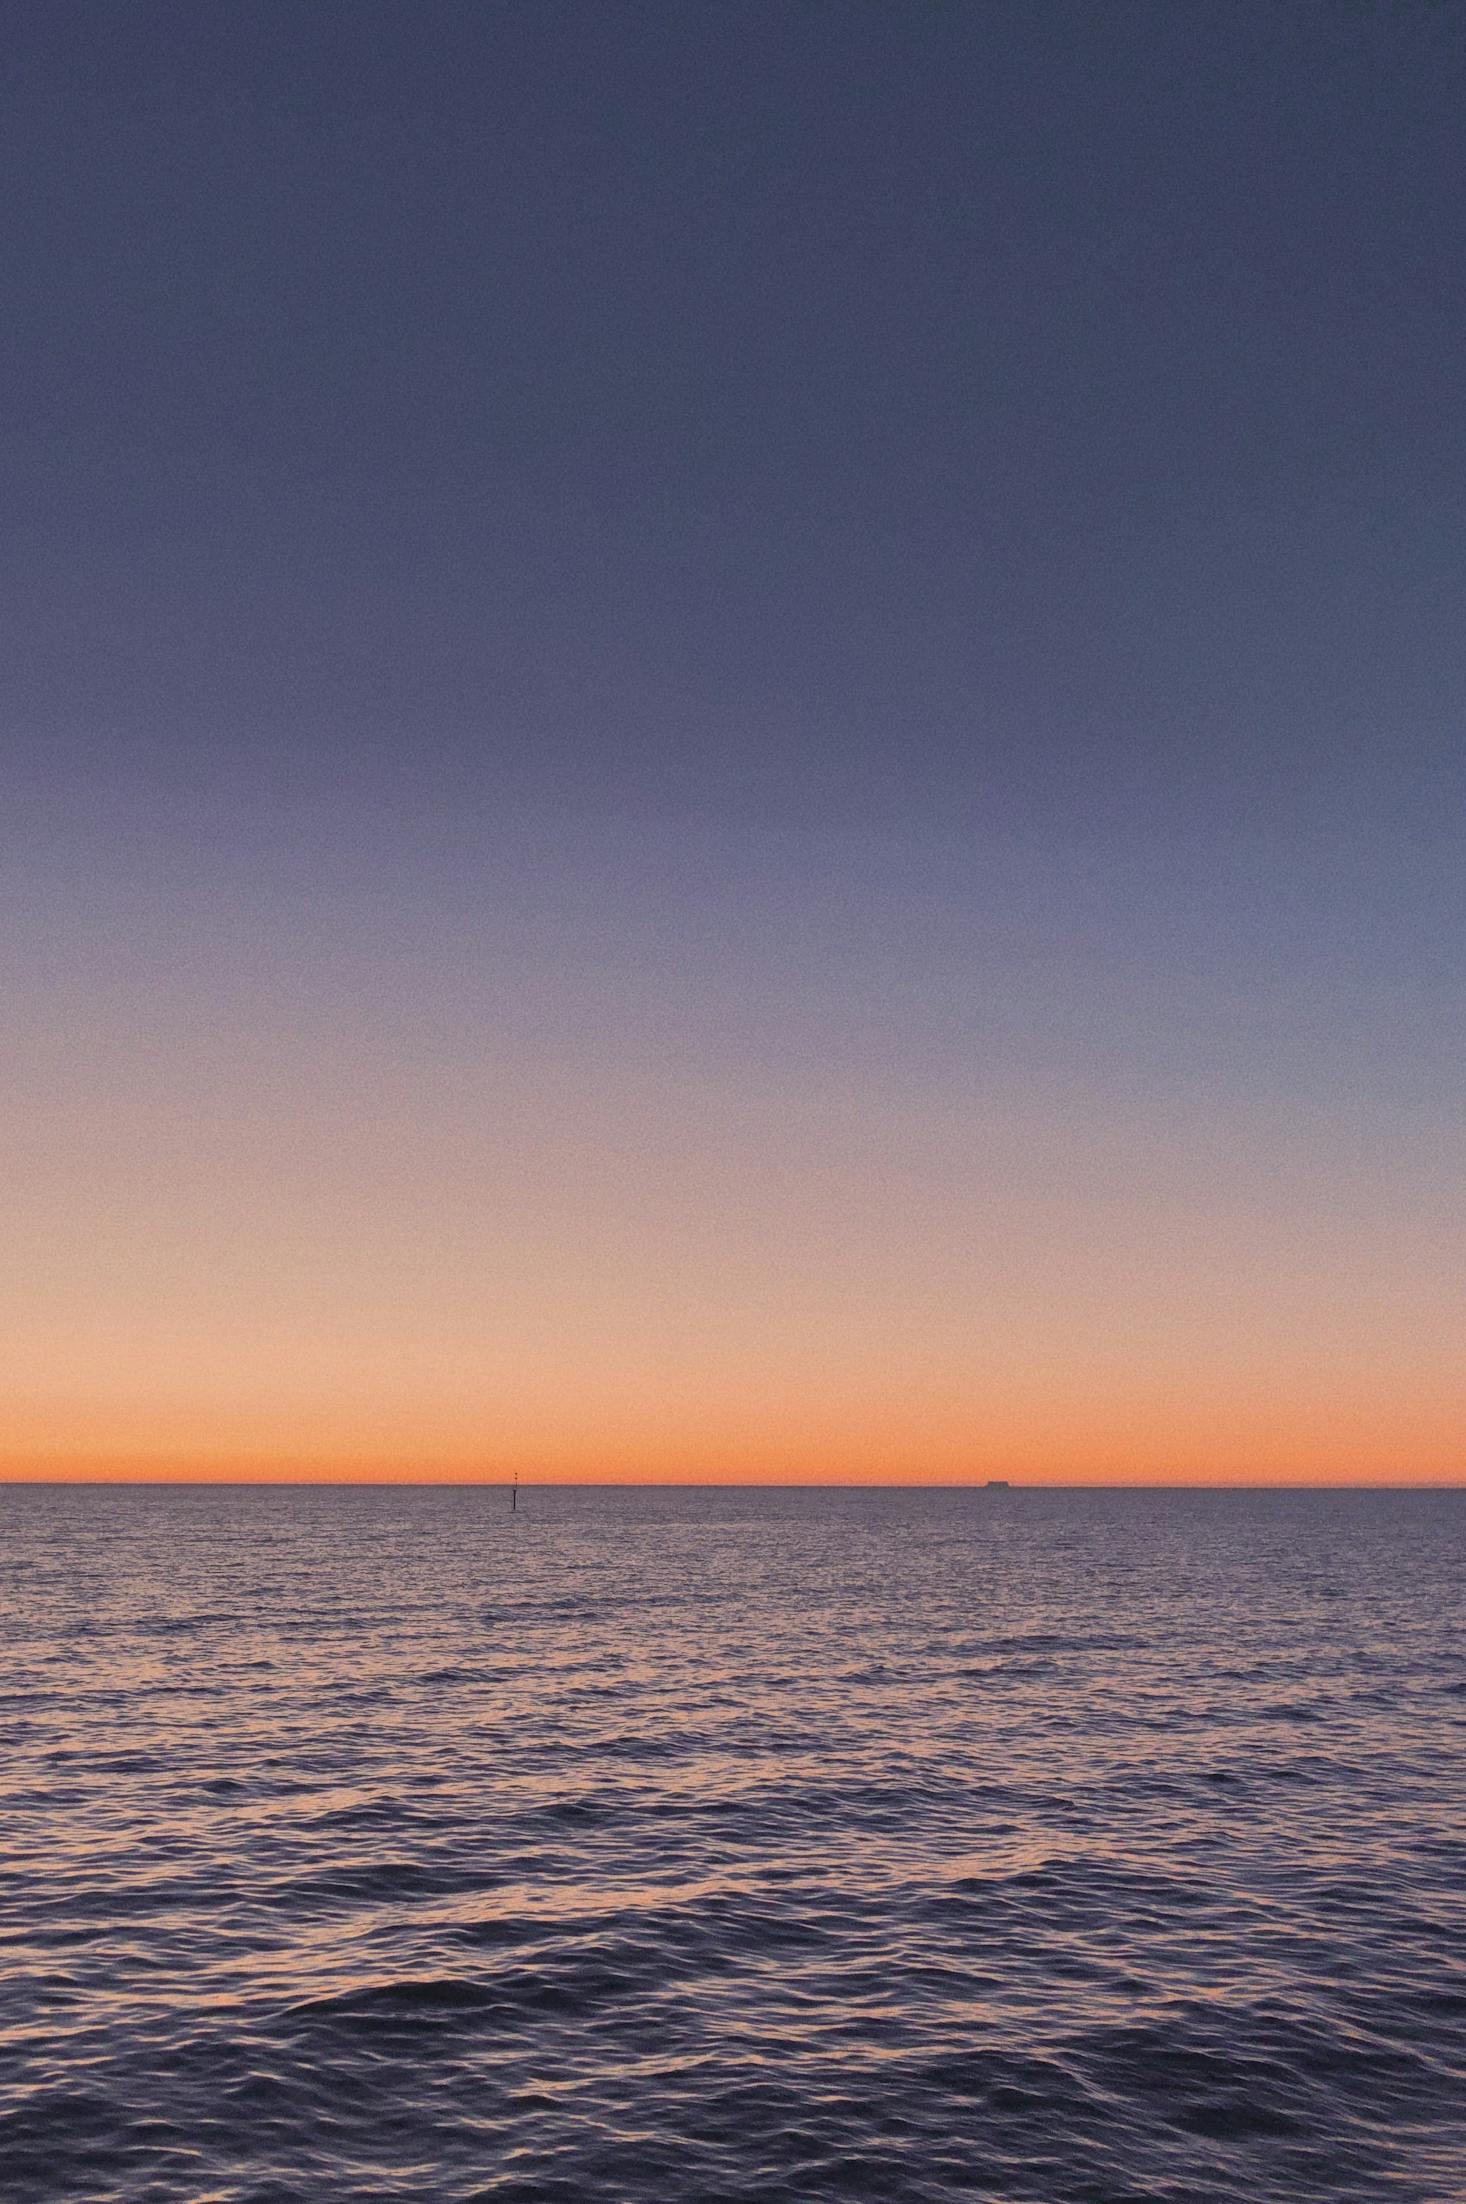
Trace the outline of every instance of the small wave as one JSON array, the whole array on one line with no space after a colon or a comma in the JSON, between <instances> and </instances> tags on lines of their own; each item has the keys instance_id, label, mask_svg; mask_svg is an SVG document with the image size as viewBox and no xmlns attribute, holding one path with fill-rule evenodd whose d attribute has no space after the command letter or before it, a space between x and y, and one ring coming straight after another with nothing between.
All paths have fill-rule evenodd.
<instances>
[{"instance_id":1,"label":"small wave","mask_svg":"<svg viewBox=\"0 0 1466 2204\"><path fill-rule=\"evenodd\" d=\"M1459 1834L1461 1501L1228 1501L1032 1495L1004 1516L1001 1554L961 1495L557 1495L527 1539L491 1537L462 1494L300 1494L26 1499L6 1522L22 1571L0 1622L9 1688L0 1822L8 2033L0 2093L0 2193L7 2204L348 2204L636 2204L678 2196L731 2204L1426 2204L1466 2195L1460 2106L1466 2093L1466 1846Z\"/></svg>"}]
</instances>

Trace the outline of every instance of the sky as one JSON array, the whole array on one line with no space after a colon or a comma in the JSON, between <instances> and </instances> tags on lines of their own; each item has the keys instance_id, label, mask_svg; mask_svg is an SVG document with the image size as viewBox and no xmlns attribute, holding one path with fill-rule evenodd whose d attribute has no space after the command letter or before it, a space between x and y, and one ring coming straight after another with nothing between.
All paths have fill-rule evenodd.
<instances>
[{"instance_id":1,"label":"sky","mask_svg":"<svg viewBox=\"0 0 1466 2204\"><path fill-rule=\"evenodd\" d=\"M1466 17L1430 0L1165 0L531 0L51 0L12 19L0 106L0 1008L5 1217L0 1256L0 1476L1459 1483L1466 1455L1465 859Z\"/></svg>"}]
</instances>

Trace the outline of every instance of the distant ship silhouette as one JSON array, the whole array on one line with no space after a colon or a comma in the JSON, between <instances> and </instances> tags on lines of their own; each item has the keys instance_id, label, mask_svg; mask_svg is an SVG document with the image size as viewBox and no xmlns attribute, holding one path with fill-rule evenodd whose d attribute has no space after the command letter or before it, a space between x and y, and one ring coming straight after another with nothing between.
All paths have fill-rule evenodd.
<instances>
[{"instance_id":1,"label":"distant ship silhouette","mask_svg":"<svg viewBox=\"0 0 1466 2204\"><path fill-rule=\"evenodd\" d=\"M985 1489L1011 1489L1010 1480L1003 1478L993 1478L986 1481Z\"/></svg>"}]
</instances>

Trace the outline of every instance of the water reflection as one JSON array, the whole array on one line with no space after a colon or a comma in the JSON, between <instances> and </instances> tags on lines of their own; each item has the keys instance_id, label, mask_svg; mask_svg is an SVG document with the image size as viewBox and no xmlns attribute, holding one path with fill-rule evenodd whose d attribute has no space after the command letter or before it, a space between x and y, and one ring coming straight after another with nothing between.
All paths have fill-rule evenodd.
<instances>
[{"instance_id":1,"label":"water reflection","mask_svg":"<svg viewBox=\"0 0 1466 2204\"><path fill-rule=\"evenodd\" d=\"M1466 1943L1466 1874L1458 1818L1466 1676L1458 1625L1466 1511L1461 1495L532 1493L511 1523L492 1492L109 1490L7 1492L1 1849L6 1924L1 2185L8 2198L546 2197L1160 2199L1448 2197L1466 2190L1459 2112L1466 2002L1450 1960Z\"/></svg>"}]
</instances>

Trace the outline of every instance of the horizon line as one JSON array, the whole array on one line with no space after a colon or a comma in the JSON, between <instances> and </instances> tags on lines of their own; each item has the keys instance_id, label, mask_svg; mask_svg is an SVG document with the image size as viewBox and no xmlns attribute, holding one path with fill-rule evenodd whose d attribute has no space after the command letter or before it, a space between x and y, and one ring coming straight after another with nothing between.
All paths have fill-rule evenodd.
<instances>
[{"instance_id":1,"label":"horizon line","mask_svg":"<svg viewBox=\"0 0 1466 2204\"><path fill-rule=\"evenodd\" d=\"M888 1491L892 1492L1018 1490L1034 1491L1391 1492L1466 1492L1466 1476L1448 1480L1186 1479L1035 1479L1029 1478L915 1479L622 1478L398 1476L388 1477L337 1476L7 1475L0 1471L0 1488L127 1487L229 1489L476 1490L559 1490Z\"/></svg>"}]
</instances>

